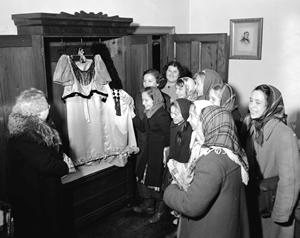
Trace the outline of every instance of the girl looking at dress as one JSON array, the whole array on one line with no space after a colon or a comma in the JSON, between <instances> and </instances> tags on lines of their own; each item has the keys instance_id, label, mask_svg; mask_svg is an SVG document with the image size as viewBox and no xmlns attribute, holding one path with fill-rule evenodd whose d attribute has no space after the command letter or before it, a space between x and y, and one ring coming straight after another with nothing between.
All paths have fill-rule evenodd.
<instances>
[{"instance_id":1,"label":"girl looking at dress","mask_svg":"<svg viewBox=\"0 0 300 238\"><path fill-rule=\"evenodd\" d=\"M177 98L185 98L191 101L195 101L198 97L197 92L195 88L195 83L193 79L189 77L181 77L183 78L179 78L176 83L176 92Z\"/></svg>"},{"instance_id":2,"label":"girl looking at dress","mask_svg":"<svg viewBox=\"0 0 300 238\"><path fill-rule=\"evenodd\" d=\"M248 188L250 220L251 237L274 238L272 237L283 238L290 238L294 237L295 221L294 212L295 214L295 206L297 202L300 188L300 158L297 137L293 130L286 125L286 115L282 96L279 90L273 86L264 84L257 87L252 91L249 104L249 113L245 118L242 130L242 136L245 136L247 141L245 147L249 162L250 168L250 180ZM279 176L273 209L269 217L261 217L258 213L258 208L256 202L258 197L256 184L258 180L271 178L276 176Z\"/></svg>"},{"instance_id":3,"label":"girl looking at dress","mask_svg":"<svg viewBox=\"0 0 300 238\"><path fill-rule=\"evenodd\" d=\"M229 84L225 83L221 84L218 84L211 88L209 92L209 101L210 101L215 105L223 107L231 112L237 128L238 132L240 132L242 124L241 117L241 115L239 111L237 102L236 95L233 89Z\"/></svg>"},{"instance_id":4,"label":"girl looking at dress","mask_svg":"<svg viewBox=\"0 0 300 238\"><path fill-rule=\"evenodd\" d=\"M194 76L193 78L195 82L196 86L195 87L198 94L198 100L202 100L204 99L208 100L209 98L209 92L211 88L218 84L224 83L223 82L223 81L219 74L215 71L211 69L205 69L205 70L197 72Z\"/></svg>"},{"instance_id":5,"label":"girl looking at dress","mask_svg":"<svg viewBox=\"0 0 300 238\"><path fill-rule=\"evenodd\" d=\"M162 178L164 171L163 157L164 149L170 145L170 127L171 119L169 113L166 111L162 95L159 89L154 87L146 87L142 92L142 102L145 108L144 112L145 114L142 120L132 111L132 115L134 126L140 131L145 133L145 147L136 170L136 174L138 183L138 190L140 195L143 199L143 203L139 206L135 206L132 210L138 213L142 213L155 214L149 219L149 223L155 223L160 221L162 217L166 212L166 207L162 199L162 193L161 189L162 183Z\"/></svg>"}]
</instances>

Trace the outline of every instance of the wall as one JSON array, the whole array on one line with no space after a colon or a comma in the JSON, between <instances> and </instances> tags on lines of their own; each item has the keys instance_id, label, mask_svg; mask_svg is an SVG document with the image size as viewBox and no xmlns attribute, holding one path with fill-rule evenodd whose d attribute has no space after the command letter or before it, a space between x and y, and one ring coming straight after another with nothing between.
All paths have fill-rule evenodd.
<instances>
[{"instance_id":1,"label":"wall","mask_svg":"<svg viewBox=\"0 0 300 238\"><path fill-rule=\"evenodd\" d=\"M96 13L101 12L110 16L118 15L121 17L133 18L135 24L146 26L176 26L176 32L188 31L189 9L189 5L187 1L183 0L125 0L91 0L87 1L77 0L55 0L47 1L47 5L45 1L35 0L24 0L20 1L16 0L1 0L0 17L0 35L17 34L17 30L11 17L12 14L31 13L37 12L54 13L66 12L72 14L73 14L82 10L87 13L92 12Z\"/></svg>"},{"instance_id":2,"label":"wall","mask_svg":"<svg viewBox=\"0 0 300 238\"><path fill-rule=\"evenodd\" d=\"M300 79L300 16L299 12L300 8L300 0L263 0L265 1L257 0L216 0L206 1L190 0L190 16L189 33L211 33L222 32L230 34L230 19L257 18L263 17L263 29L262 60L229 60L229 82L235 89L239 97L239 106L243 114L245 114L251 92L255 86L265 83L270 84L278 88L282 93L289 122L296 131L298 138L300 138L300 83L298 82Z\"/></svg>"}]
</instances>

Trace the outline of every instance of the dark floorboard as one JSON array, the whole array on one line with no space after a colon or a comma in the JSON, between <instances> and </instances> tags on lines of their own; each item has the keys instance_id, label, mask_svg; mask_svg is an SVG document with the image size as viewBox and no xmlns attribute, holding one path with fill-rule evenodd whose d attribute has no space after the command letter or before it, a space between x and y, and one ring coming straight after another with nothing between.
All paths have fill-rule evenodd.
<instances>
[{"instance_id":1,"label":"dark floorboard","mask_svg":"<svg viewBox=\"0 0 300 238\"><path fill-rule=\"evenodd\" d=\"M168 211L159 223L153 224L148 223L148 219L153 215L135 213L131 208L126 207L102 219L80 229L76 231L76 238L164 238L168 234L176 229L176 226L172 224L174 218ZM0 231L0 238L7 238L7 237L4 231ZM13 236L9 236L9 238L13 238Z\"/></svg>"},{"instance_id":2,"label":"dark floorboard","mask_svg":"<svg viewBox=\"0 0 300 238\"><path fill-rule=\"evenodd\" d=\"M159 223L153 224L149 224L148 219L152 216L147 214L138 214L133 211L132 208L128 208L126 207L112 214L104 219L102 219L76 232L77 233L76 238L163 238L177 227L172 224L172 222L174 217L168 212Z\"/></svg>"}]
</instances>

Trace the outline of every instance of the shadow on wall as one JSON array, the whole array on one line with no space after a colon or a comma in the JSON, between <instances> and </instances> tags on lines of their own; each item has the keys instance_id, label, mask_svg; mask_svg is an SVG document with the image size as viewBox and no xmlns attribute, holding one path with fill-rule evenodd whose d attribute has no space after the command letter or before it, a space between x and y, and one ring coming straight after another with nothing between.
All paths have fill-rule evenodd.
<instances>
[{"instance_id":1,"label":"shadow on wall","mask_svg":"<svg viewBox=\"0 0 300 238\"><path fill-rule=\"evenodd\" d=\"M233 89L236 95L236 99L238 104L238 108L241 114L242 118L244 118L248 113L248 104L243 106L240 101L241 96L234 86L233 86L230 84L229 84Z\"/></svg>"}]
</instances>

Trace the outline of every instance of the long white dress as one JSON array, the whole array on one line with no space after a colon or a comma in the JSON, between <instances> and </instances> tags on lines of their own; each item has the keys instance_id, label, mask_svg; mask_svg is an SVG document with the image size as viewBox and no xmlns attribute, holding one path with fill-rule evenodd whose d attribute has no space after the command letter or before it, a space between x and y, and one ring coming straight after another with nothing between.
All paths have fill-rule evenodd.
<instances>
[{"instance_id":1,"label":"long white dress","mask_svg":"<svg viewBox=\"0 0 300 238\"><path fill-rule=\"evenodd\" d=\"M59 60L56 67L53 78L54 82L60 84L64 87L62 98L66 102L67 122L70 150L70 154L75 166L81 165L95 160L104 159L113 164L119 166L125 166L128 156L132 153L138 152L130 111L131 104L128 104L129 95L123 90L119 90L120 99L121 115L116 115L115 104L111 89L108 84L111 80L106 67L100 55L96 55L93 60L87 60L85 63L75 62L68 55L62 55Z\"/></svg>"}]
</instances>

